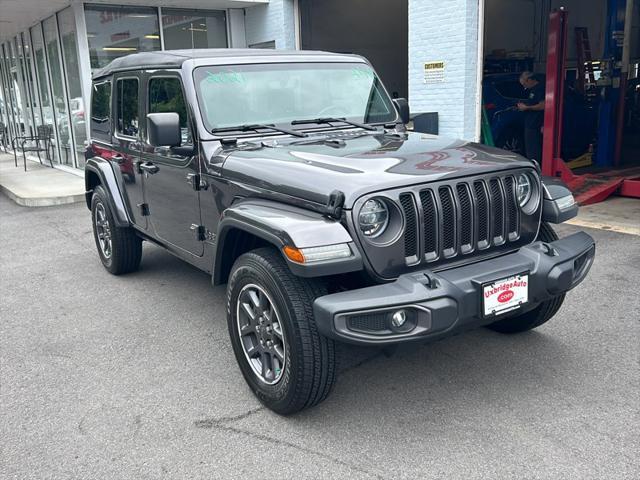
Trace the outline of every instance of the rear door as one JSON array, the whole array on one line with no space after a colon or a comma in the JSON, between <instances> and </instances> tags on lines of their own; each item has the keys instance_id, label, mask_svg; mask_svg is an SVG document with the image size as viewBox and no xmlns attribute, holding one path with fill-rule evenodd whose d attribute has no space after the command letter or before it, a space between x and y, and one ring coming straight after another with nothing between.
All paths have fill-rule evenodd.
<instances>
[{"instance_id":1,"label":"rear door","mask_svg":"<svg viewBox=\"0 0 640 480\"><path fill-rule=\"evenodd\" d=\"M112 161L116 162L120 170L124 185L124 193L132 214L134 223L142 229L147 229L146 206L143 192L142 177L137 167L142 151L142 147L140 127L142 103L140 97L140 78L137 73L127 72L116 76L114 80L113 117L115 121L113 147L117 154L111 157Z\"/></svg>"},{"instance_id":2,"label":"rear door","mask_svg":"<svg viewBox=\"0 0 640 480\"><path fill-rule=\"evenodd\" d=\"M202 256L205 244L199 239L200 215L199 193L194 187L193 178L199 178L200 167L196 148L189 152L184 148L179 152L166 147L154 147L149 145L145 122L144 151L142 155L140 169L144 177L145 199L149 207L149 222L155 236L165 243L197 256ZM182 133L182 147L198 147L194 138L192 125L185 102L184 92L179 72L151 72L144 75L146 113L175 112L179 114Z\"/></svg>"}]
</instances>

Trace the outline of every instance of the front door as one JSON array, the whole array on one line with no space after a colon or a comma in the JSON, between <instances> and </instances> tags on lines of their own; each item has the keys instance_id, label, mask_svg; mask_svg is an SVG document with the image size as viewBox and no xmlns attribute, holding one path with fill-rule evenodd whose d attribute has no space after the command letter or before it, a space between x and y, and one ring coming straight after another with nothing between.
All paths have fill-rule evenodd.
<instances>
[{"instance_id":1,"label":"front door","mask_svg":"<svg viewBox=\"0 0 640 480\"><path fill-rule=\"evenodd\" d=\"M145 200L148 205L150 227L157 238L166 244L200 257L204 251L204 244L198 237L201 221L200 216L199 193L193 188L192 177L201 173L196 150L186 155L180 155L168 147L152 147L146 139L138 170L143 174ZM182 132L182 147L192 147L196 144L192 131L193 122L189 121L181 80L178 74L169 74L165 72L157 75L151 74L146 75L146 113L175 112L179 114ZM145 138L147 138L145 122Z\"/></svg>"}]
</instances>

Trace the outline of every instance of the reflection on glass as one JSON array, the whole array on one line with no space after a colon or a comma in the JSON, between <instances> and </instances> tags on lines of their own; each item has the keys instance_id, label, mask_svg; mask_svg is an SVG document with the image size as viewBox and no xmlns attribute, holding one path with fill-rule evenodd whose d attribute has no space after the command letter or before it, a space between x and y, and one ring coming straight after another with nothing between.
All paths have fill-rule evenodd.
<instances>
[{"instance_id":1,"label":"reflection on glass","mask_svg":"<svg viewBox=\"0 0 640 480\"><path fill-rule=\"evenodd\" d=\"M41 28L37 25L31 29L32 43L37 79L37 84L39 88L42 111L42 124L54 126L54 116L49 94L44 46Z\"/></svg>"},{"instance_id":2,"label":"reflection on glass","mask_svg":"<svg viewBox=\"0 0 640 480\"><path fill-rule=\"evenodd\" d=\"M116 82L117 89L116 124L118 132L126 136L132 137L136 137L139 129L138 112L138 79L123 79Z\"/></svg>"},{"instance_id":3,"label":"reflection on glass","mask_svg":"<svg viewBox=\"0 0 640 480\"><path fill-rule=\"evenodd\" d=\"M5 146L8 139L10 130L9 107L9 102L6 96L6 79L4 59L4 54L0 45L0 123L2 123L2 127L0 127L0 145Z\"/></svg>"},{"instance_id":4,"label":"reflection on glass","mask_svg":"<svg viewBox=\"0 0 640 480\"><path fill-rule=\"evenodd\" d=\"M9 41L7 51L9 54L9 87L12 98L14 119L18 133L18 135L23 135L26 133L25 126L25 122L23 113L23 100L20 89L18 86L18 76L14 41Z\"/></svg>"},{"instance_id":5,"label":"reflection on glass","mask_svg":"<svg viewBox=\"0 0 640 480\"><path fill-rule=\"evenodd\" d=\"M22 35L24 47L25 67L25 75L26 73L31 98L32 112L36 126L41 125L42 121L39 103L37 88L35 81L35 77L32 70L32 54L29 39L29 34L27 33Z\"/></svg>"},{"instance_id":6,"label":"reflection on glass","mask_svg":"<svg viewBox=\"0 0 640 480\"><path fill-rule=\"evenodd\" d=\"M162 21L165 46L166 50L177 49L208 48L227 48L226 20L225 11L210 11L162 8Z\"/></svg>"},{"instance_id":7,"label":"reflection on glass","mask_svg":"<svg viewBox=\"0 0 640 480\"><path fill-rule=\"evenodd\" d=\"M150 7L117 6L101 5L85 5L85 17L92 69L102 68L114 59L128 54L146 51L161 50L157 13L157 9Z\"/></svg>"},{"instance_id":8,"label":"reflection on glass","mask_svg":"<svg viewBox=\"0 0 640 480\"><path fill-rule=\"evenodd\" d=\"M32 136L35 132L33 125L32 112L29 92L25 74L25 64L23 48L20 35L13 40L14 47L16 54L16 72L17 86L22 102L23 119L25 126L25 133Z\"/></svg>"},{"instance_id":9,"label":"reflection on glass","mask_svg":"<svg viewBox=\"0 0 640 480\"><path fill-rule=\"evenodd\" d=\"M3 95L4 101L3 101L5 120L5 124L8 130L9 137L13 137L17 132L15 121L15 110L13 106L13 102L11 90L9 53L8 44L2 44L0 50L1 56L0 63L2 79Z\"/></svg>"},{"instance_id":10,"label":"reflection on glass","mask_svg":"<svg viewBox=\"0 0 640 480\"><path fill-rule=\"evenodd\" d=\"M82 83L79 66L77 45L75 31L75 20L72 8L68 8L58 13L58 22L62 43L64 63L67 79L71 124L74 136L76 152L76 156L79 168L84 168L84 155L85 143L87 139L84 103L82 93Z\"/></svg>"},{"instance_id":11,"label":"reflection on glass","mask_svg":"<svg viewBox=\"0 0 640 480\"><path fill-rule=\"evenodd\" d=\"M154 113L173 112L178 113L180 121L181 137L181 146L193 145L189 127L187 110L180 80L176 78L159 77L161 78L150 78L148 86L149 97L148 106L148 113Z\"/></svg>"},{"instance_id":12,"label":"reflection on glass","mask_svg":"<svg viewBox=\"0 0 640 480\"><path fill-rule=\"evenodd\" d=\"M55 17L50 17L43 22L44 37L46 44L46 49L51 79L55 125L58 134L57 136L60 148L60 154L61 158L56 159L61 163L67 165L73 165L73 158L71 134L66 106L64 90L64 84L61 67L60 50L57 35L56 21Z\"/></svg>"}]
</instances>

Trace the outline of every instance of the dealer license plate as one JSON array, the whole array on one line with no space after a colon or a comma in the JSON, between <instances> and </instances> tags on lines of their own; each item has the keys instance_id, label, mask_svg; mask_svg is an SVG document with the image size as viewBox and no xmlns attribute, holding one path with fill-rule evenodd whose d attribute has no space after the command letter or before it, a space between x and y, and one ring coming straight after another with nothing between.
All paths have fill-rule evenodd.
<instances>
[{"instance_id":1,"label":"dealer license plate","mask_svg":"<svg viewBox=\"0 0 640 480\"><path fill-rule=\"evenodd\" d=\"M524 304L528 301L528 274L520 274L504 279L498 280L483 286L483 307L485 316L497 315L520 308Z\"/></svg>"}]
</instances>

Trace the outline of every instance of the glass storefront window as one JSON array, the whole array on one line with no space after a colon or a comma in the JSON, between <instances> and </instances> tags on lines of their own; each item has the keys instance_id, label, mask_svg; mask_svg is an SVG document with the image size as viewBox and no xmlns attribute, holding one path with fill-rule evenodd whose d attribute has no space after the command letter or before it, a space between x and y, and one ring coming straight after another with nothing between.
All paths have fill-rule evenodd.
<instances>
[{"instance_id":1,"label":"glass storefront window","mask_svg":"<svg viewBox=\"0 0 640 480\"><path fill-rule=\"evenodd\" d=\"M1 64L1 69L3 93L3 106L8 137L11 138L18 134L16 124L16 120L15 116L16 110L13 105L14 101L12 97L10 75L10 65L8 44L0 44Z\"/></svg>"},{"instance_id":2,"label":"glass storefront window","mask_svg":"<svg viewBox=\"0 0 640 480\"><path fill-rule=\"evenodd\" d=\"M25 127L25 133L28 135L32 135L35 133L35 129L33 125L31 98L26 79L24 54L21 36L17 36L13 41L14 49L16 56L16 70L17 86L22 102L22 108L23 120Z\"/></svg>"},{"instance_id":3,"label":"glass storefront window","mask_svg":"<svg viewBox=\"0 0 640 480\"><path fill-rule=\"evenodd\" d=\"M226 16L224 11L211 11L164 8L162 8L162 20L165 49L220 48L227 48Z\"/></svg>"},{"instance_id":4,"label":"glass storefront window","mask_svg":"<svg viewBox=\"0 0 640 480\"><path fill-rule=\"evenodd\" d=\"M42 124L54 126L54 115L48 87L49 83L47 78L46 59L42 34L41 26L38 25L31 28L31 33L33 53L37 80L37 84L39 89L42 112Z\"/></svg>"},{"instance_id":5,"label":"glass storefront window","mask_svg":"<svg viewBox=\"0 0 640 480\"><path fill-rule=\"evenodd\" d=\"M85 17L90 55L91 69L102 68L114 59L128 54L147 51L161 50L157 8L150 7L116 6L105 5L85 5Z\"/></svg>"},{"instance_id":6,"label":"glass storefront window","mask_svg":"<svg viewBox=\"0 0 640 480\"><path fill-rule=\"evenodd\" d=\"M6 45L8 46L7 51L9 58L9 73L9 86L10 94L12 98L15 127L18 135L24 135L26 132L25 125L23 96L18 84L19 80L14 41L12 40Z\"/></svg>"},{"instance_id":7,"label":"glass storefront window","mask_svg":"<svg viewBox=\"0 0 640 480\"><path fill-rule=\"evenodd\" d=\"M32 113L35 121L35 126L41 125L42 121L39 103L39 98L32 67L32 56L31 47L29 39L29 32L22 34L24 58L25 62L25 74L27 78L31 100Z\"/></svg>"},{"instance_id":8,"label":"glass storefront window","mask_svg":"<svg viewBox=\"0 0 640 480\"><path fill-rule=\"evenodd\" d=\"M78 162L78 168L84 168L84 150L87 137L85 109L82 93L82 82L79 65L74 13L71 7L70 7L58 13L58 21L62 45L64 65L67 81L69 100L70 116Z\"/></svg>"},{"instance_id":9,"label":"glass storefront window","mask_svg":"<svg viewBox=\"0 0 640 480\"><path fill-rule=\"evenodd\" d=\"M73 165L73 159L72 140L65 98L64 80L58 38L56 20L55 16L47 19L43 22L43 30L51 82L51 87L55 121L55 126L60 149L60 158L57 159L59 163L67 165Z\"/></svg>"}]
</instances>

